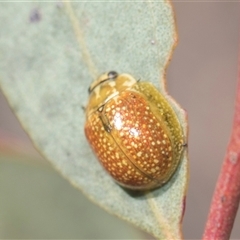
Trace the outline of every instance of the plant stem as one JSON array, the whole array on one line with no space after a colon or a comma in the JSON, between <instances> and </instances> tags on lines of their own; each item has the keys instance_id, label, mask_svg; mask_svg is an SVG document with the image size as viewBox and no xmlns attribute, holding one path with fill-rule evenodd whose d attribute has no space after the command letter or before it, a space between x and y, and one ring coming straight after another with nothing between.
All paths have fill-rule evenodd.
<instances>
[{"instance_id":1,"label":"plant stem","mask_svg":"<svg viewBox=\"0 0 240 240\"><path fill-rule=\"evenodd\" d=\"M212 201L208 218L203 236L203 240L226 240L230 238L231 231L233 226L235 217L238 209L240 197L240 72L239 70L238 83L237 94L234 119L231 137L223 164L216 187Z\"/></svg>"}]
</instances>

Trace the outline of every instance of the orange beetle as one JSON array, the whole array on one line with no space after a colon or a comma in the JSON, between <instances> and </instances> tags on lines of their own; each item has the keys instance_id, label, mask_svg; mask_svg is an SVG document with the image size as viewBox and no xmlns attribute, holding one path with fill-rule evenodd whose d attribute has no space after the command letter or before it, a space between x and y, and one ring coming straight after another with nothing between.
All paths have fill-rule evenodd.
<instances>
[{"instance_id":1,"label":"orange beetle","mask_svg":"<svg viewBox=\"0 0 240 240\"><path fill-rule=\"evenodd\" d=\"M182 129L176 114L170 105L164 97L151 83L147 82L138 81L128 74L120 74L113 71L102 75L89 87L89 101L86 110L85 134L94 152L102 165L118 184L129 189L144 190L155 188L165 184L172 176L180 162L184 146L184 137Z\"/></svg>"}]
</instances>

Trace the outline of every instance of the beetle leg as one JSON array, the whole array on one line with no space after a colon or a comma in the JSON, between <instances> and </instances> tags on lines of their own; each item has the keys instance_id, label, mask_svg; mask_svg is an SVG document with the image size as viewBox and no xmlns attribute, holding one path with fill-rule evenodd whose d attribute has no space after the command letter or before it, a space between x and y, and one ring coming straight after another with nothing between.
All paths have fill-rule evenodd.
<instances>
[{"instance_id":1,"label":"beetle leg","mask_svg":"<svg viewBox=\"0 0 240 240\"><path fill-rule=\"evenodd\" d=\"M86 107L82 105L81 107L84 112L86 112Z\"/></svg>"},{"instance_id":2,"label":"beetle leg","mask_svg":"<svg viewBox=\"0 0 240 240\"><path fill-rule=\"evenodd\" d=\"M111 124L110 124L109 120L106 115L104 109L104 105L102 105L99 109L98 107L99 117L102 123L105 130L106 131L109 133L111 132L112 128Z\"/></svg>"}]
</instances>

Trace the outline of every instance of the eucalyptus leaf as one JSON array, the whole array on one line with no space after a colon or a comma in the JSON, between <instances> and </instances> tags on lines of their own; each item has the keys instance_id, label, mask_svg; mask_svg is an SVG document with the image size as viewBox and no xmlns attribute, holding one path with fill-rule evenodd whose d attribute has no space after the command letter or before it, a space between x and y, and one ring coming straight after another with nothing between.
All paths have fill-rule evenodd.
<instances>
[{"instance_id":1,"label":"eucalyptus leaf","mask_svg":"<svg viewBox=\"0 0 240 240\"><path fill-rule=\"evenodd\" d=\"M0 14L0 86L13 110L33 141L37 149L74 185L82 190L88 197L111 213L115 214L131 222L161 239L177 239L182 238L181 227L181 220L183 215L188 173L187 154L186 150L177 171L168 183L159 189L146 193L135 193L129 192L118 186L100 166L86 141L84 134L85 115L83 109L87 102L87 90L90 84L99 74L112 70L131 74L137 78L153 82L166 97L177 114L182 126L187 142L187 126L185 112L180 107L167 93L165 89L165 70L177 41L174 17L171 4L167 1L145 2L132 1L78 2L53 2L1 3Z\"/></svg>"}]
</instances>

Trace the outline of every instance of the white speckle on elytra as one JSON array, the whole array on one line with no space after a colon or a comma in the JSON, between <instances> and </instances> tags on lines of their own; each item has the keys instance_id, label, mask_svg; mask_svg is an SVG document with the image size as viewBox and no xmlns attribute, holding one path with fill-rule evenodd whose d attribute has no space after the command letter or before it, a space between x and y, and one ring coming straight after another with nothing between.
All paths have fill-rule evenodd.
<instances>
[{"instance_id":1,"label":"white speckle on elytra","mask_svg":"<svg viewBox=\"0 0 240 240\"><path fill-rule=\"evenodd\" d=\"M137 155L139 157L141 157L142 153L143 152L138 152Z\"/></svg>"},{"instance_id":2,"label":"white speckle on elytra","mask_svg":"<svg viewBox=\"0 0 240 240\"><path fill-rule=\"evenodd\" d=\"M127 165L127 162L124 160L122 160L122 163L125 165Z\"/></svg>"}]
</instances>

